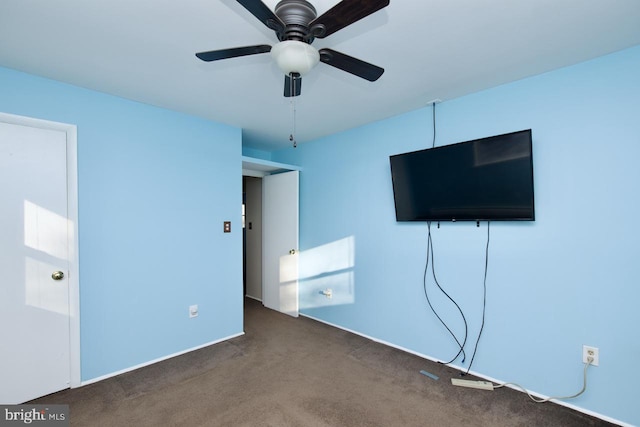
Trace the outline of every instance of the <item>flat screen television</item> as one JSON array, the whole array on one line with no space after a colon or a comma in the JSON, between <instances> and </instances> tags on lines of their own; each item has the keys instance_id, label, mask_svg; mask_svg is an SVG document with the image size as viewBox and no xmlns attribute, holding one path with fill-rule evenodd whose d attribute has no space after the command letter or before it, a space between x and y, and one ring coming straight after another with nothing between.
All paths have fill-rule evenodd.
<instances>
[{"instance_id":1,"label":"flat screen television","mask_svg":"<svg viewBox=\"0 0 640 427\"><path fill-rule=\"evenodd\" d=\"M390 156L391 172L397 221L481 221L485 220L518 221L535 221L532 149L532 133L530 129L450 145Z\"/></svg>"}]
</instances>

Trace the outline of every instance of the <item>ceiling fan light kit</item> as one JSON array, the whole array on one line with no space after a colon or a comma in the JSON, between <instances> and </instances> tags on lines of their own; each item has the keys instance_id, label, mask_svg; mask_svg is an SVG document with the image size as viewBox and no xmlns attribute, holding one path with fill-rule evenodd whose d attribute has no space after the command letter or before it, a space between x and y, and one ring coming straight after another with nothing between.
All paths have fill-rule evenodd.
<instances>
[{"instance_id":1,"label":"ceiling fan light kit","mask_svg":"<svg viewBox=\"0 0 640 427\"><path fill-rule=\"evenodd\" d=\"M207 62L269 52L285 75L284 97L300 96L301 76L310 71L319 61L356 76L373 82L383 74L385 69L328 48L317 50L311 46L315 38L324 38L364 18L389 5L389 0L343 0L318 17L313 4L305 0L281 0L276 6L274 12L260 0L236 0L247 10L275 33L280 43L273 46L265 45L249 46L195 53L198 58Z\"/></svg>"},{"instance_id":2,"label":"ceiling fan light kit","mask_svg":"<svg viewBox=\"0 0 640 427\"><path fill-rule=\"evenodd\" d=\"M274 45L271 49L271 54L279 68L283 71L286 76L292 73L297 73L302 76L311 70L320 60L320 55L316 49L310 45L301 41L291 40L286 40Z\"/></svg>"}]
</instances>

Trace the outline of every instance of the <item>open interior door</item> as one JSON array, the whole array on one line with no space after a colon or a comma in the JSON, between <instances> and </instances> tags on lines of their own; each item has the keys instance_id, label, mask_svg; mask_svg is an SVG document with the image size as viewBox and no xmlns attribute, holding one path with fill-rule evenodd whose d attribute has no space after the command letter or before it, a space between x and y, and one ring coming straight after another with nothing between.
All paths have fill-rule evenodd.
<instances>
[{"instance_id":1,"label":"open interior door","mask_svg":"<svg viewBox=\"0 0 640 427\"><path fill-rule=\"evenodd\" d=\"M69 265L69 223L67 192L67 133L63 131L4 122L0 116L0 190L0 233L3 237L0 243L0 269L2 276L0 291L0 323L4 326L5 338L0 350L0 404L17 404L70 387L71 382Z\"/></svg>"},{"instance_id":2,"label":"open interior door","mask_svg":"<svg viewBox=\"0 0 640 427\"><path fill-rule=\"evenodd\" d=\"M262 199L263 211L263 281L263 303L265 307L276 310L294 317L298 316L299 305L298 300L298 235L299 219L298 214L299 192L299 171L292 171L263 177L263 195Z\"/></svg>"}]
</instances>

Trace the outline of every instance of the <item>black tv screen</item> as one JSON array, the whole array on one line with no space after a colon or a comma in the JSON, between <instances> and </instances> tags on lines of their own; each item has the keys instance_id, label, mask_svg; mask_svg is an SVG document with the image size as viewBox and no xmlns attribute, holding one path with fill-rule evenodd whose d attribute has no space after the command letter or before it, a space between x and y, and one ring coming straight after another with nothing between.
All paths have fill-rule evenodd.
<instances>
[{"instance_id":1,"label":"black tv screen","mask_svg":"<svg viewBox=\"0 0 640 427\"><path fill-rule=\"evenodd\" d=\"M397 221L434 221L535 220L531 129L511 133L412 152L390 156L391 171Z\"/></svg>"}]
</instances>

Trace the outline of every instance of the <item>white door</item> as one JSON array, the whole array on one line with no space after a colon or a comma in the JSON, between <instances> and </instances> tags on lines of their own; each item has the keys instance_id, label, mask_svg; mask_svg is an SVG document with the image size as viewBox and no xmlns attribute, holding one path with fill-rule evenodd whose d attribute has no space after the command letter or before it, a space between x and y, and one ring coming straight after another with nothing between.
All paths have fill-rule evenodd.
<instances>
[{"instance_id":1,"label":"white door","mask_svg":"<svg viewBox=\"0 0 640 427\"><path fill-rule=\"evenodd\" d=\"M69 235L70 227L67 209L67 132L6 123L0 121L0 255L0 323L2 327L2 345L0 349L0 404L21 403L69 387L71 382L69 270L70 272Z\"/></svg>"},{"instance_id":2,"label":"white door","mask_svg":"<svg viewBox=\"0 0 640 427\"><path fill-rule=\"evenodd\" d=\"M295 317L298 316L298 206L299 197L298 171L289 172L265 176L263 180L263 196L262 200L263 212L263 293L262 297L264 306Z\"/></svg>"}]
</instances>

